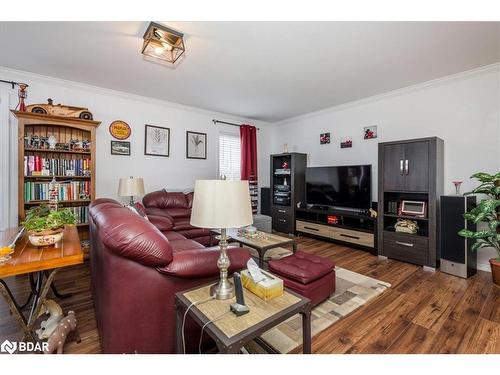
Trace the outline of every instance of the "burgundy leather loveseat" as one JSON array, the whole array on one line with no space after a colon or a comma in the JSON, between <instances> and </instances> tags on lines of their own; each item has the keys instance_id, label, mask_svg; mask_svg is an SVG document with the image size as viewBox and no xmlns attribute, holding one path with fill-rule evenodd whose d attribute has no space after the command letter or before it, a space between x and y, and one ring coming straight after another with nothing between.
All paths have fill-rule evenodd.
<instances>
[{"instance_id":1,"label":"burgundy leather loveseat","mask_svg":"<svg viewBox=\"0 0 500 375\"><path fill-rule=\"evenodd\" d=\"M163 234L147 220L112 199L97 199L90 205L91 263L91 278L96 317L100 336L102 351L106 353L173 353L175 349L175 320L174 293L185 290L217 279L219 274L216 262L220 254L217 248L206 248L199 243L185 238L178 233L169 233ZM231 272L245 268L249 255L248 248L231 248L228 252L231 263ZM192 322L186 321L186 348L196 348L200 335L199 328Z\"/></svg>"},{"instance_id":2,"label":"burgundy leather loveseat","mask_svg":"<svg viewBox=\"0 0 500 375\"><path fill-rule=\"evenodd\" d=\"M177 232L186 238L194 240L206 246L210 245L210 231L206 229L191 226L190 221L193 198L193 192L188 193L176 192L168 192L164 189L149 193L144 196L142 201L148 215L152 215L158 218L163 218L163 220L159 220L153 222L162 232L169 232L172 237L174 235L170 232ZM158 221L161 223L158 226Z\"/></svg>"}]
</instances>

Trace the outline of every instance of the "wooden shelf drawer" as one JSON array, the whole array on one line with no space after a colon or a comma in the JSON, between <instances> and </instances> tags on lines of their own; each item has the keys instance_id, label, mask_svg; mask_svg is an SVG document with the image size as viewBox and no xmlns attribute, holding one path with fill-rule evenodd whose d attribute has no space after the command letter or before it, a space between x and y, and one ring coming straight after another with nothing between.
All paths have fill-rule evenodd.
<instances>
[{"instance_id":1,"label":"wooden shelf drawer","mask_svg":"<svg viewBox=\"0 0 500 375\"><path fill-rule=\"evenodd\" d=\"M428 252L428 247L429 245L427 237L418 236L409 234L384 231L383 250L382 248L383 254L387 257L422 265L427 264Z\"/></svg>"},{"instance_id":2,"label":"wooden shelf drawer","mask_svg":"<svg viewBox=\"0 0 500 375\"><path fill-rule=\"evenodd\" d=\"M373 248L374 246L374 234L341 228L331 227L332 234L332 238L338 240Z\"/></svg>"},{"instance_id":3,"label":"wooden shelf drawer","mask_svg":"<svg viewBox=\"0 0 500 375\"><path fill-rule=\"evenodd\" d=\"M327 226L319 224L301 221L297 220L296 223L296 230L298 231L312 234L325 237L332 238L332 235L331 228Z\"/></svg>"}]
</instances>

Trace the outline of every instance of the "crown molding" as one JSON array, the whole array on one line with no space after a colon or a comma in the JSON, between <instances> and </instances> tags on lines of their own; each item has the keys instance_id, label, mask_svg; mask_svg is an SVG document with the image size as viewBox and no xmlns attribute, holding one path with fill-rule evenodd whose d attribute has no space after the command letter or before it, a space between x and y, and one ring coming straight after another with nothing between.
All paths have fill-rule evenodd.
<instances>
[{"instance_id":1,"label":"crown molding","mask_svg":"<svg viewBox=\"0 0 500 375\"><path fill-rule=\"evenodd\" d=\"M270 122L258 121L253 119L220 112L207 110L202 108L190 106L164 100L125 92L64 79L43 75L36 73L19 70L2 66L0 66L0 74L5 75L18 75L21 81L31 81L27 84L33 85L33 82L63 86L67 88L79 90L110 97L139 101L148 104L157 105L174 109L188 111L222 119L229 122L237 122L257 124L260 126L269 126Z\"/></svg>"},{"instance_id":2,"label":"crown molding","mask_svg":"<svg viewBox=\"0 0 500 375\"><path fill-rule=\"evenodd\" d=\"M500 75L500 62L473 69L442 77L428 81L409 86L379 94L327 108L296 116L273 123L274 126L282 126L293 122L344 110L368 104L386 99L403 95L430 87L434 87L451 82L494 71L498 71Z\"/></svg>"}]
</instances>

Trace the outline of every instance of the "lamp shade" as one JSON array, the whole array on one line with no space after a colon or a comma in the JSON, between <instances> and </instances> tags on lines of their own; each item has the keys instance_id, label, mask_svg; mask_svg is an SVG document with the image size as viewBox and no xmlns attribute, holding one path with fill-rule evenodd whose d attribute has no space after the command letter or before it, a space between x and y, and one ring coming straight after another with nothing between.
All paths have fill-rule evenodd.
<instances>
[{"instance_id":1,"label":"lamp shade","mask_svg":"<svg viewBox=\"0 0 500 375\"><path fill-rule=\"evenodd\" d=\"M250 195L248 181L208 180L197 180L195 184L194 195L190 225L203 228L215 228L219 229L236 228L244 227L253 223Z\"/></svg>"},{"instance_id":2,"label":"lamp shade","mask_svg":"<svg viewBox=\"0 0 500 375\"><path fill-rule=\"evenodd\" d=\"M118 192L118 196L139 196L144 195L145 190L144 187L144 183L143 178L135 178L131 177L129 178L120 178Z\"/></svg>"}]
</instances>

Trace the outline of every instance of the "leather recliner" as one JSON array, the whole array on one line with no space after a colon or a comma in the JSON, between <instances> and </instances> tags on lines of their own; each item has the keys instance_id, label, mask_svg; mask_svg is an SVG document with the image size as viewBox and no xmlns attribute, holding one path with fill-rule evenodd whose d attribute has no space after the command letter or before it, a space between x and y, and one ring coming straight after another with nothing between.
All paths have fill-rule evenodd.
<instances>
[{"instance_id":1,"label":"leather recliner","mask_svg":"<svg viewBox=\"0 0 500 375\"><path fill-rule=\"evenodd\" d=\"M151 221L163 232L177 232L186 238L194 240L205 246L209 246L211 242L211 235L208 229L193 227L190 222L193 198L193 192L188 193L176 192L168 192L164 189L149 193L144 196L142 201L148 216L152 215L156 218L163 218L158 226L158 221Z\"/></svg>"},{"instance_id":2,"label":"leather recliner","mask_svg":"<svg viewBox=\"0 0 500 375\"><path fill-rule=\"evenodd\" d=\"M146 219L111 199L98 199L90 204L89 216L91 249L91 279L95 310L103 353L173 353L175 349L175 293L207 283L218 278L217 260L219 256L218 248L206 248L197 242L185 238L178 233L166 231L163 233ZM250 256L247 248L230 248L228 253L231 263L230 272L243 269ZM186 323L185 334L187 351L193 350L197 345L200 335L200 328L188 319Z\"/></svg>"}]
</instances>

